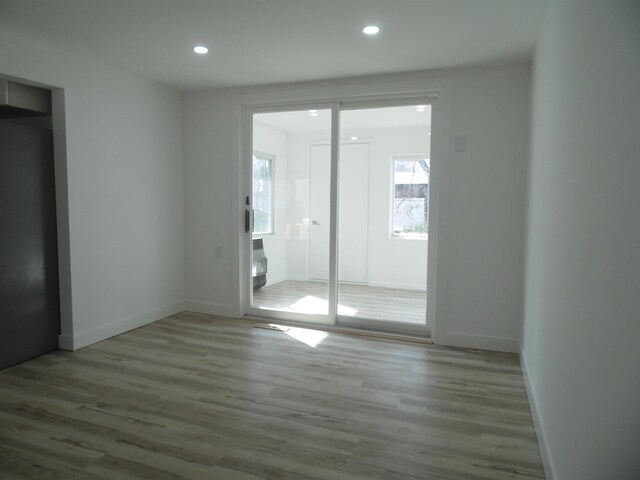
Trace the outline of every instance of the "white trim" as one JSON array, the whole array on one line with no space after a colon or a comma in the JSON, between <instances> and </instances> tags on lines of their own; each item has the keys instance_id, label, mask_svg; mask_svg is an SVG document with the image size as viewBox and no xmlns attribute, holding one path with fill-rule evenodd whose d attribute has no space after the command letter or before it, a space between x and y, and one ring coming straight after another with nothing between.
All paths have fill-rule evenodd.
<instances>
[{"instance_id":1,"label":"white trim","mask_svg":"<svg viewBox=\"0 0 640 480\"><path fill-rule=\"evenodd\" d=\"M157 321L185 310L185 302L181 301L140 314L118 320L112 322L72 336L68 335L59 335L59 347L64 350L69 350L74 351L112 337Z\"/></svg>"},{"instance_id":2,"label":"white trim","mask_svg":"<svg viewBox=\"0 0 640 480\"><path fill-rule=\"evenodd\" d=\"M58 343L59 349L69 351L74 351L74 340L72 335L62 334L61 333L58 337Z\"/></svg>"},{"instance_id":3,"label":"white trim","mask_svg":"<svg viewBox=\"0 0 640 480\"><path fill-rule=\"evenodd\" d=\"M57 242L57 258L58 268L60 331L59 344L61 349L71 349L72 342L68 340L73 336L75 326L73 316L71 258L70 235L69 192L68 184L66 116L65 90L61 88L51 88L53 138L56 212Z\"/></svg>"},{"instance_id":4,"label":"white trim","mask_svg":"<svg viewBox=\"0 0 640 480\"><path fill-rule=\"evenodd\" d=\"M438 98L431 103L430 177L429 196L429 211L427 268L427 328L430 332L434 345L440 341L440 333L446 328L447 314L445 300L438 297L438 285L447 285L446 270L437 268L439 259L446 258L446 238L448 213L444 195L440 195L441 189L446 192L449 179L448 175L451 152L452 104L450 79L438 83Z\"/></svg>"},{"instance_id":5,"label":"white trim","mask_svg":"<svg viewBox=\"0 0 640 480\"><path fill-rule=\"evenodd\" d=\"M193 312L218 316L232 317L236 317L238 316L234 310L233 305L212 303L203 301L193 300L186 300L184 310Z\"/></svg>"},{"instance_id":6,"label":"white trim","mask_svg":"<svg viewBox=\"0 0 640 480\"><path fill-rule=\"evenodd\" d=\"M393 333L407 335L414 335L418 337L430 338L430 332L426 325L426 318L424 323L400 322L389 320L382 320L358 317L353 317L339 314L336 325L349 328L359 328L367 330Z\"/></svg>"},{"instance_id":7,"label":"white trim","mask_svg":"<svg viewBox=\"0 0 640 480\"><path fill-rule=\"evenodd\" d=\"M329 214L330 222L329 245L329 267L328 284L329 288L328 309L328 317L332 323L336 323L337 308L338 268L338 197L339 193L338 186L340 151L341 144L340 139L340 103L337 102L332 105L331 114L331 144L330 148L331 152L330 165L330 201Z\"/></svg>"},{"instance_id":8,"label":"white trim","mask_svg":"<svg viewBox=\"0 0 640 480\"><path fill-rule=\"evenodd\" d=\"M286 275L282 275L278 277L271 277L267 274L267 281L264 287L263 288L285 281L290 280L290 278Z\"/></svg>"},{"instance_id":9,"label":"white trim","mask_svg":"<svg viewBox=\"0 0 640 480\"><path fill-rule=\"evenodd\" d=\"M240 187L241 211L247 209L250 213L252 208L252 171L253 143L254 112L248 110L244 110L242 115L245 135L242 139L241 156L237 159L240 166ZM240 284L240 303L239 307L241 312L246 312L251 306L253 295L253 277L252 273L253 249L253 237L250 224L248 233L245 225L240 225L240 238L238 254L242 268L239 273L238 279Z\"/></svg>"},{"instance_id":10,"label":"white trim","mask_svg":"<svg viewBox=\"0 0 640 480\"><path fill-rule=\"evenodd\" d=\"M294 281L309 281L309 279L307 277L303 276L291 275L287 275L286 277L279 281L291 280Z\"/></svg>"},{"instance_id":11,"label":"white trim","mask_svg":"<svg viewBox=\"0 0 640 480\"><path fill-rule=\"evenodd\" d=\"M446 331L440 335L439 342L440 345L496 351L514 353L519 353L519 340L514 338L493 336L468 334L457 332Z\"/></svg>"},{"instance_id":12,"label":"white trim","mask_svg":"<svg viewBox=\"0 0 640 480\"><path fill-rule=\"evenodd\" d=\"M401 283L383 282L373 282L369 281L365 286L385 288L402 289L422 291L426 291L426 284Z\"/></svg>"},{"instance_id":13,"label":"white trim","mask_svg":"<svg viewBox=\"0 0 640 480\"><path fill-rule=\"evenodd\" d=\"M530 407L537 439L539 450L543 465L546 480L555 480L557 477L548 443L546 439L547 437L541 421L538 405L528 372L526 365L525 356L520 345L520 355L519 353L522 375Z\"/></svg>"}]
</instances>

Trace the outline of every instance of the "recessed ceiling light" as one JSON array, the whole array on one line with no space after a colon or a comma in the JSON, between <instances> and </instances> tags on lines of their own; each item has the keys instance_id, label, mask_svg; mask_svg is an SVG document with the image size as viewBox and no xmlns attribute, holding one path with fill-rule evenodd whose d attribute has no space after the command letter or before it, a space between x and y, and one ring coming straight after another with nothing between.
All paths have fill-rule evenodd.
<instances>
[{"instance_id":1,"label":"recessed ceiling light","mask_svg":"<svg viewBox=\"0 0 640 480\"><path fill-rule=\"evenodd\" d=\"M363 32L368 35L375 35L379 33L380 29L378 26L372 25L368 25L370 26L366 26L363 28Z\"/></svg>"},{"instance_id":2,"label":"recessed ceiling light","mask_svg":"<svg viewBox=\"0 0 640 480\"><path fill-rule=\"evenodd\" d=\"M310 112L308 113L318 113L318 111L314 109L312 109L308 111Z\"/></svg>"},{"instance_id":3,"label":"recessed ceiling light","mask_svg":"<svg viewBox=\"0 0 640 480\"><path fill-rule=\"evenodd\" d=\"M201 45L197 45L193 47L193 51L198 54L203 55L208 53L208 48L205 46Z\"/></svg>"},{"instance_id":4,"label":"recessed ceiling light","mask_svg":"<svg viewBox=\"0 0 640 480\"><path fill-rule=\"evenodd\" d=\"M421 109L423 110L427 107L424 105L416 105L416 109Z\"/></svg>"},{"instance_id":5,"label":"recessed ceiling light","mask_svg":"<svg viewBox=\"0 0 640 480\"><path fill-rule=\"evenodd\" d=\"M350 140L354 141L359 139L358 138L357 136L353 136L349 138L351 139Z\"/></svg>"},{"instance_id":6,"label":"recessed ceiling light","mask_svg":"<svg viewBox=\"0 0 640 480\"><path fill-rule=\"evenodd\" d=\"M316 111L310 111L309 115L313 117L315 117L319 116L319 113Z\"/></svg>"}]
</instances>

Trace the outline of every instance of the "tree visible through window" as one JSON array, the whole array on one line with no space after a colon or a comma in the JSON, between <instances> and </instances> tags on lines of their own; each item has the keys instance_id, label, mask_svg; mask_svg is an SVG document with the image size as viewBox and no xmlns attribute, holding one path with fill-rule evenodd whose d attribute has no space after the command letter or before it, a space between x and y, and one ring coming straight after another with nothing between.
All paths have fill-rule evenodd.
<instances>
[{"instance_id":1,"label":"tree visible through window","mask_svg":"<svg viewBox=\"0 0 640 480\"><path fill-rule=\"evenodd\" d=\"M421 237L426 237L428 230L428 203L430 162L427 157L393 157L393 190L392 223L392 236Z\"/></svg>"},{"instance_id":2,"label":"tree visible through window","mask_svg":"<svg viewBox=\"0 0 640 480\"><path fill-rule=\"evenodd\" d=\"M253 157L252 187L253 201L253 236L269 234L273 234L273 158L267 155L254 152Z\"/></svg>"}]
</instances>

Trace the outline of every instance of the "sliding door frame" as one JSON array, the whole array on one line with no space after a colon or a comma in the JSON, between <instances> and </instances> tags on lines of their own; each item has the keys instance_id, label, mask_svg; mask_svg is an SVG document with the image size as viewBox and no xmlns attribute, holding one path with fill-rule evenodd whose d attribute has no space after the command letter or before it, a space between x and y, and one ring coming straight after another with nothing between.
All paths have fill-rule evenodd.
<instances>
[{"instance_id":1,"label":"sliding door frame","mask_svg":"<svg viewBox=\"0 0 640 480\"><path fill-rule=\"evenodd\" d=\"M447 127L441 124L449 115L440 113L438 90L396 94L384 94L327 100L295 101L253 105L241 105L241 164L242 218L246 208L252 209L251 166L253 139L253 114L308 110L331 110L331 170L330 193L330 243L329 247L328 316L260 309L252 306L253 291L252 280L252 232L244 233L244 221L241 222L239 262L241 275L240 284L240 316L284 321L320 327L330 325L414 335L435 337L436 261L440 181L442 176L444 147L437 140L441 133L448 132ZM383 321L364 318L355 318L337 314L338 272L338 184L340 137L340 111L415 105L422 104L431 106L431 126L430 158L431 164L429 198L429 235L427 260L426 318L424 324L419 325L407 322Z\"/></svg>"},{"instance_id":2,"label":"sliding door frame","mask_svg":"<svg viewBox=\"0 0 640 480\"><path fill-rule=\"evenodd\" d=\"M429 265L436 265L430 261L431 248L427 253L427 264L426 269L427 273L425 299L425 324L387 320L380 320L363 317L356 317L341 315L335 317L336 325L346 327L371 330L376 330L420 336L427 336L431 335L429 308L430 298ZM340 101L340 111L349 111L420 105L429 105L431 109L431 120L433 124L433 114L436 97L432 95L419 95L415 96L405 96L401 98L374 98L366 100ZM434 176L430 175L429 185L429 241L433 227L434 237L437 221L437 215L431 215L431 202L434 195L431 185ZM433 150L430 143L430 150L429 155L431 159ZM431 160L432 169L434 161ZM426 246L429 248L430 240ZM425 136L430 132L425 131Z\"/></svg>"},{"instance_id":3,"label":"sliding door frame","mask_svg":"<svg viewBox=\"0 0 640 480\"><path fill-rule=\"evenodd\" d=\"M251 168L253 151L253 118L254 114L314 110L329 110L331 114L331 128L330 132L331 152L330 185L329 275L328 280L328 315L318 314L309 314L257 308L252 305L253 295L252 272L252 220L247 233L243 220L243 236L242 249L244 260L243 277L242 282L244 286L243 307L244 316L299 322L311 325L335 325L337 289L336 273L337 261L336 223L337 215L337 171L339 148L333 148L337 141L339 147L339 123L340 105L338 101L328 102L316 102L310 101L245 108L243 113L244 151L243 160L244 172L243 218L247 210L250 219L253 205Z\"/></svg>"}]
</instances>

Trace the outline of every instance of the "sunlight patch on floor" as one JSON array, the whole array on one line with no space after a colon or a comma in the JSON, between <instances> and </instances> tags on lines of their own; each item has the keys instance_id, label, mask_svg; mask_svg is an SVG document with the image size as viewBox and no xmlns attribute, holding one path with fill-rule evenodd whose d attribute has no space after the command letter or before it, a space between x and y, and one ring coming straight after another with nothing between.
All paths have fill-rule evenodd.
<instances>
[{"instance_id":1,"label":"sunlight patch on floor","mask_svg":"<svg viewBox=\"0 0 640 480\"><path fill-rule=\"evenodd\" d=\"M338 304L337 309L338 316L339 315L351 316L355 316L358 312L358 310L344 305Z\"/></svg>"},{"instance_id":2,"label":"sunlight patch on floor","mask_svg":"<svg viewBox=\"0 0 640 480\"><path fill-rule=\"evenodd\" d=\"M270 324L270 326L277 328L287 335L313 348L315 348L329 336L329 333L324 331L293 327L275 324Z\"/></svg>"},{"instance_id":3,"label":"sunlight patch on floor","mask_svg":"<svg viewBox=\"0 0 640 480\"><path fill-rule=\"evenodd\" d=\"M311 295L307 295L296 302L289 307L293 310L301 313L314 314L328 314L328 301Z\"/></svg>"},{"instance_id":4,"label":"sunlight patch on floor","mask_svg":"<svg viewBox=\"0 0 640 480\"><path fill-rule=\"evenodd\" d=\"M328 301L324 299L311 295L308 295L299 299L294 303L284 308L279 308L259 307L264 309L285 311L309 314L317 314L324 315L328 314ZM350 307L338 304L338 315L355 316L358 310Z\"/></svg>"}]
</instances>

